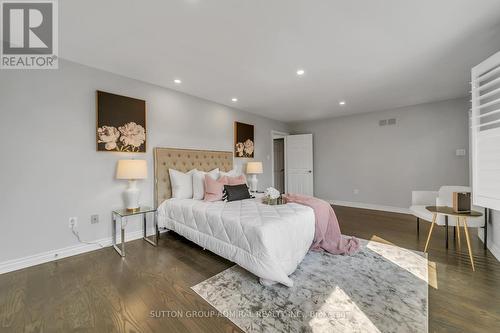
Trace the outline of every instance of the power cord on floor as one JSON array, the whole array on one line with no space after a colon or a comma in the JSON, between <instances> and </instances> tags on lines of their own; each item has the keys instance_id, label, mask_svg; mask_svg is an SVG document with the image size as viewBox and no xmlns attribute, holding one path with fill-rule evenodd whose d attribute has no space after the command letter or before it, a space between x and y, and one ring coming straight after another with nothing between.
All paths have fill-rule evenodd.
<instances>
[{"instance_id":1,"label":"power cord on floor","mask_svg":"<svg viewBox=\"0 0 500 333\"><path fill-rule=\"evenodd\" d=\"M78 231L75 230L75 225L71 226L71 230L73 234L77 239L80 243L91 245L98 245L102 248L106 247L105 246L99 242L91 242L85 241L81 239L79 234Z\"/></svg>"}]
</instances>

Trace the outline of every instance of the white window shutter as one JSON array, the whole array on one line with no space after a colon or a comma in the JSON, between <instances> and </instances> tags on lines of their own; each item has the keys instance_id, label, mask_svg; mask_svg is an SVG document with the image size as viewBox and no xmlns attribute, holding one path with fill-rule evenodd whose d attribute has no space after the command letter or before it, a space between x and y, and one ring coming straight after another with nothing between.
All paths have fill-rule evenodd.
<instances>
[{"instance_id":1,"label":"white window shutter","mask_svg":"<svg viewBox=\"0 0 500 333\"><path fill-rule=\"evenodd\" d=\"M471 73L472 97L471 133L472 145L472 175L473 203L476 205L497 210L500 210L500 51L472 69Z\"/></svg>"}]
</instances>

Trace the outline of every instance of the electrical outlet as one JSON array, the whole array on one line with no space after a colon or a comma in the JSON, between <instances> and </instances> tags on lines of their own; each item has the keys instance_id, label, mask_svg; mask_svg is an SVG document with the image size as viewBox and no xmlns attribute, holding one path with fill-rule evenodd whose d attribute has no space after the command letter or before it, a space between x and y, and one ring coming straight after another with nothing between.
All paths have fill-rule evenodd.
<instances>
[{"instance_id":1,"label":"electrical outlet","mask_svg":"<svg viewBox=\"0 0 500 333\"><path fill-rule=\"evenodd\" d=\"M78 218L76 217L71 217L69 218L69 222L68 224L69 228L74 228L76 227L78 222Z\"/></svg>"},{"instance_id":2,"label":"electrical outlet","mask_svg":"<svg viewBox=\"0 0 500 333\"><path fill-rule=\"evenodd\" d=\"M354 195L358 195L359 193L359 189L354 189L353 192Z\"/></svg>"},{"instance_id":3,"label":"electrical outlet","mask_svg":"<svg viewBox=\"0 0 500 333\"><path fill-rule=\"evenodd\" d=\"M99 223L99 215L95 214L96 215L92 215L91 218L91 224L95 224Z\"/></svg>"}]
</instances>

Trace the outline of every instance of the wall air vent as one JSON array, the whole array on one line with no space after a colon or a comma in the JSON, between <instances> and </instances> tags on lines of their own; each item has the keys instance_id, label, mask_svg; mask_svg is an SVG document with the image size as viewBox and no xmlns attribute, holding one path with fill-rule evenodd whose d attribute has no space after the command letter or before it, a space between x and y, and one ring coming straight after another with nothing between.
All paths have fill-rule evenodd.
<instances>
[{"instance_id":1,"label":"wall air vent","mask_svg":"<svg viewBox=\"0 0 500 333\"><path fill-rule=\"evenodd\" d=\"M396 125L396 118L389 118L391 119L387 119L379 120L379 126L384 126L388 125L388 126L392 125Z\"/></svg>"}]
</instances>

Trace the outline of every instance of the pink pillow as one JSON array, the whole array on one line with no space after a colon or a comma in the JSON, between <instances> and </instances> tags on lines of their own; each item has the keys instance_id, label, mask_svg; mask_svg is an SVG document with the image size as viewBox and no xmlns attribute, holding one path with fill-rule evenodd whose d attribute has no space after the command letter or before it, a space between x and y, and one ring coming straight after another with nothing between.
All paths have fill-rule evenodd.
<instances>
[{"instance_id":1,"label":"pink pillow","mask_svg":"<svg viewBox=\"0 0 500 333\"><path fill-rule=\"evenodd\" d=\"M247 182L246 177L243 175L241 175L237 177L227 177L228 185L237 185L246 184Z\"/></svg>"},{"instance_id":2,"label":"pink pillow","mask_svg":"<svg viewBox=\"0 0 500 333\"><path fill-rule=\"evenodd\" d=\"M218 201L222 200L223 195L224 185L228 185L228 177L224 176L215 181L208 173L205 177L205 191L204 200L211 202Z\"/></svg>"}]
</instances>

